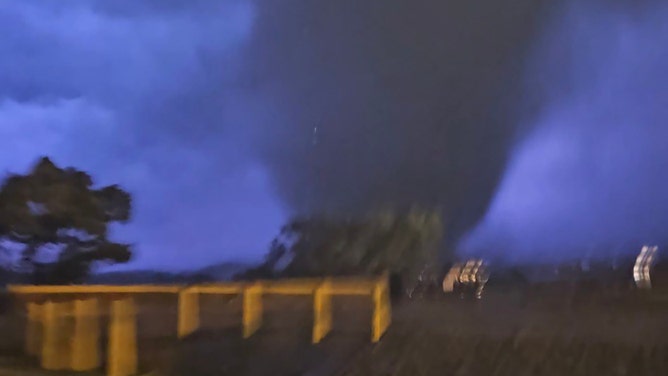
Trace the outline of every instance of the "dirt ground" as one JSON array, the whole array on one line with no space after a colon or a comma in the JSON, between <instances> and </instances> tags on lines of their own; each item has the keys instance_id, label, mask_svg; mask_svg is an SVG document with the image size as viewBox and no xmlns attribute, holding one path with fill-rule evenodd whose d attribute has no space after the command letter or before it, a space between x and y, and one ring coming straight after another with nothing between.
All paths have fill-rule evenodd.
<instances>
[{"instance_id":1,"label":"dirt ground","mask_svg":"<svg viewBox=\"0 0 668 376\"><path fill-rule=\"evenodd\" d=\"M139 297L139 355L142 372L167 375L305 375L312 376L411 375L668 375L668 294L657 292L645 295L632 292L586 291L575 294L571 290L549 287L530 292L506 291L489 291L481 301L462 300L455 297L441 298L395 305L392 325L379 344L370 344L371 305L368 298L335 298L334 331L319 345L310 345L312 318L310 297L269 296L264 299L265 311L263 328L249 340L241 339L241 298L203 296L201 303L202 328L198 333L182 341L176 340L176 300L173 295ZM35 361L21 357L22 309L17 304L0 318L0 376L4 376L2 369L36 372Z\"/></svg>"}]
</instances>

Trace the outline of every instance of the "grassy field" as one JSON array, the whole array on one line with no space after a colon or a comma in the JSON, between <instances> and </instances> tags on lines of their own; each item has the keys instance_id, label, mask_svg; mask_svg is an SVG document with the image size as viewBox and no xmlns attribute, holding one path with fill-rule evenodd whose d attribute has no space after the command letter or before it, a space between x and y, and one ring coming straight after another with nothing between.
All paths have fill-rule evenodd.
<instances>
[{"instance_id":1,"label":"grassy field","mask_svg":"<svg viewBox=\"0 0 668 376\"><path fill-rule=\"evenodd\" d=\"M666 337L668 304L657 297L621 296L598 297L589 295L575 296L564 294L547 295L540 299L509 299L509 295L491 293L481 302L453 300L423 302L397 309L394 325L380 344L353 361L343 375L588 375L668 375L668 341Z\"/></svg>"},{"instance_id":2,"label":"grassy field","mask_svg":"<svg viewBox=\"0 0 668 376\"><path fill-rule=\"evenodd\" d=\"M394 307L394 322L386 335L377 346L369 343L371 308L368 298L339 298L335 299L334 330L320 345L311 345L311 297L270 296L265 298L264 327L250 340L241 340L241 302L239 298L208 296L202 298L202 330L184 341L176 341L176 299L172 296L142 296L139 300L139 353L142 370L167 375L349 375L635 375L668 375L668 301L661 292L644 296L630 292L616 293L591 291L574 294L568 289L550 287L528 293L515 291L490 291L482 301L461 300L454 297L399 304ZM16 306L0 318L0 352L0 369L30 369L30 361L20 357L22 321L21 310Z\"/></svg>"}]
</instances>

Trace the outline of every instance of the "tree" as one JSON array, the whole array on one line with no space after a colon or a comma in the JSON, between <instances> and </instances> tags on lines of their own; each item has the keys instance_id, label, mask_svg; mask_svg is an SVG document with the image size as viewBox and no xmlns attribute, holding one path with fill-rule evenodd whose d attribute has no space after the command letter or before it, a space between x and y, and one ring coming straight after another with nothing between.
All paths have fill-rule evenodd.
<instances>
[{"instance_id":1,"label":"tree","mask_svg":"<svg viewBox=\"0 0 668 376\"><path fill-rule=\"evenodd\" d=\"M296 276L341 275L365 275L378 274L386 271L401 275L405 281L415 280L422 269L429 265L435 265L438 261L438 251L442 241L443 231L442 222L438 213L413 209L406 213L400 214L389 212L378 213L361 218L343 220L334 218L297 218L292 220L282 228L279 235L273 242L264 264L258 269L265 272L272 271L281 275Z\"/></svg>"},{"instance_id":2,"label":"tree","mask_svg":"<svg viewBox=\"0 0 668 376\"><path fill-rule=\"evenodd\" d=\"M19 265L23 271L31 272L35 283L65 283L80 282L89 272L92 265L97 262L116 263L129 261L131 254L130 245L112 242L108 238L108 225L114 222L125 223L131 218L131 195L115 185L94 189L92 179L87 173L71 168L59 168L49 159L43 156L27 175L10 175L0 189L0 242L20 255Z\"/></svg>"}]
</instances>

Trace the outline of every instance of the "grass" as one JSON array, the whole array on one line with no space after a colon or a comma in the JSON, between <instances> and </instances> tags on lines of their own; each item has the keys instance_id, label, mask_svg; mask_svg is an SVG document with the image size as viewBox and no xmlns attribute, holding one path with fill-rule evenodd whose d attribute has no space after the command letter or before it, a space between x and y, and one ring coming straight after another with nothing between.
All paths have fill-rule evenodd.
<instances>
[{"instance_id":1,"label":"grass","mask_svg":"<svg viewBox=\"0 0 668 376\"><path fill-rule=\"evenodd\" d=\"M668 341L666 337L668 305L667 295L656 293L644 296L628 292L605 292L593 290L574 294L568 289L549 288L534 291L529 294L512 291L490 291L481 302L447 298L399 304L394 307L393 325L378 345L369 343L371 308L368 298L337 298L334 303L334 330L321 344L311 345L311 297L268 296L263 300L266 309L263 328L251 339L241 340L241 302L239 298L202 296L201 307L202 328L198 333L182 341L176 340L176 299L172 296L143 296L139 301L139 353L142 371L165 375L283 375L336 376L493 375L668 375ZM14 369L32 369L29 361L16 356L21 348L21 315L19 309L0 317L0 349L13 364Z\"/></svg>"},{"instance_id":2,"label":"grass","mask_svg":"<svg viewBox=\"0 0 668 376\"><path fill-rule=\"evenodd\" d=\"M393 326L378 346L349 365L341 375L384 375L533 375L668 375L668 340L665 335L668 324L665 320L668 304L657 304L656 299L629 294L611 295L592 293L573 295L543 292L530 299L509 299L508 293L490 294L481 302L450 299L443 301L425 301L397 309Z\"/></svg>"}]
</instances>

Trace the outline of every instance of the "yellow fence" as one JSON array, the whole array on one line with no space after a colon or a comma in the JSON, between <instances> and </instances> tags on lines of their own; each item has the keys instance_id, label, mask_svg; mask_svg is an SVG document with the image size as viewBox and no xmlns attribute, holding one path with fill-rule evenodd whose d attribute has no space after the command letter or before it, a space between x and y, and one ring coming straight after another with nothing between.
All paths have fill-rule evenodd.
<instances>
[{"instance_id":1,"label":"yellow fence","mask_svg":"<svg viewBox=\"0 0 668 376\"><path fill-rule=\"evenodd\" d=\"M99 368L101 364L100 350L101 316L106 313L100 309L100 295L108 295L111 300L109 311L107 374L111 376L127 376L137 373L136 314L133 294L178 294L178 321L176 330L179 338L183 338L197 331L200 326L199 296L203 294L238 295L243 296L243 313L242 317L243 337L248 339L261 327L263 318L262 296L268 294L313 296L313 320L312 343L320 343L332 329L332 295L354 295L369 296L374 304L371 325L371 341L378 342L387 329L391 320L391 310L388 279L386 275L378 279L344 278L304 279L264 281L249 283L227 283L189 286L154 286L150 285L122 286L73 285L63 286L37 286L15 285L8 288L9 293L20 295L46 295L47 299L40 303L27 300L27 321L25 339L25 350L27 354L38 357L44 369L85 371ZM93 295L85 299L67 297L78 294Z\"/></svg>"}]
</instances>

